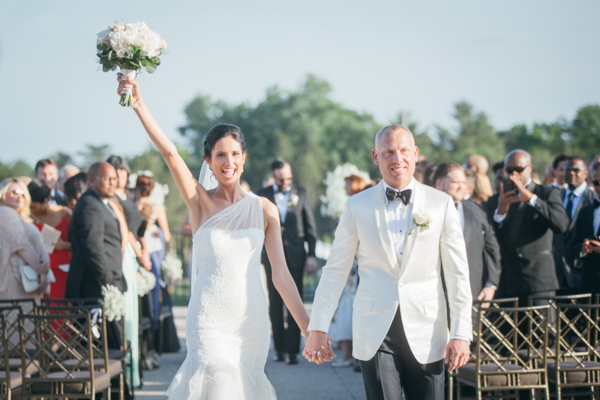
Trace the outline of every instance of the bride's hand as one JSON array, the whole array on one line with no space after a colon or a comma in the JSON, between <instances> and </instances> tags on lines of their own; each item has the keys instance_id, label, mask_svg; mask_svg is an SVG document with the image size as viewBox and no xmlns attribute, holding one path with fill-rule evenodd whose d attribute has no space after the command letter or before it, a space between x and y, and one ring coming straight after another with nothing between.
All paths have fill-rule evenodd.
<instances>
[{"instance_id":1,"label":"bride's hand","mask_svg":"<svg viewBox=\"0 0 600 400\"><path fill-rule=\"evenodd\" d=\"M128 77L121 73L118 73L117 76L118 76L117 81L118 79L119 84L117 92L119 96L124 92L131 88L132 88L132 103L135 104L141 99L141 92L139 88L139 84L134 80L129 79Z\"/></svg>"}]
</instances>

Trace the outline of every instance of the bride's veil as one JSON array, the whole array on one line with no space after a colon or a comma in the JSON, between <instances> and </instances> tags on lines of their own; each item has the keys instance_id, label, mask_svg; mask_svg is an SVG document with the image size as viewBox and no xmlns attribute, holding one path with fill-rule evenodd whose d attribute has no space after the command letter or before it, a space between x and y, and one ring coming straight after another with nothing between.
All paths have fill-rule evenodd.
<instances>
[{"instance_id":1,"label":"bride's veil","mask_svg":"<svg viewBox=\"0 0 600 400\"><path fill-rule=\"evenodd\" d=\"M212 172L212 171L206 162L207 161L203 161L199 176L198 181L207 191L216 188L218 185L216 178Z\"/></svg>"}]
</instances>

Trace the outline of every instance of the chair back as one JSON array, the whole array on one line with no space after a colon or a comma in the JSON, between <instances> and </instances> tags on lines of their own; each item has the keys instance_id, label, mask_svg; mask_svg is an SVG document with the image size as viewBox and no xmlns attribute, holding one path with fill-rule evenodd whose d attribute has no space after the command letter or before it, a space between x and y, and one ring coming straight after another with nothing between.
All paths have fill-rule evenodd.
<instances>
[{"instance_id":1,"label":"chair back","mask_svg":"<svg viewBox=\"0 0 600 400\"><path fill-rule=\"evenodd\" d=\"M530 388L543 388L547 383L547 376L546 363L548 351L547 347L548 335L548 320L549 306L537 306L535 307L500 307L480 308L478 313L477 336L475 355L475 368L481 380L479 386L490 388L493 376L500 377L506 381L499 390L515 387L525 388L522 382L523 374L531 375L527 381L535 383L529 385ZM538 318L541 314L545 318Z\"/></svg>"},{"instance_id":2,"label":"chair back","mask_svg":"<svg viewBox=\"0 0 600 400\"><path fill-rule=\"evenodd\" d=\"M87 313L74 313L59 315L19 315L18 319L22 350L22 370L24 371L34 366L37 370L36 374L29 376L23 373L23 398L45 397L54 398L92 398L96 392L110 386L110 378L97 375L94 371L93 353L92 344L93 340L91 315ZM24 344L29 341L35 344L35 352L31 355L25 351ZM28 321L33 325L33 331L29 331L24 328Z\"/></svg>"}]
</instances>

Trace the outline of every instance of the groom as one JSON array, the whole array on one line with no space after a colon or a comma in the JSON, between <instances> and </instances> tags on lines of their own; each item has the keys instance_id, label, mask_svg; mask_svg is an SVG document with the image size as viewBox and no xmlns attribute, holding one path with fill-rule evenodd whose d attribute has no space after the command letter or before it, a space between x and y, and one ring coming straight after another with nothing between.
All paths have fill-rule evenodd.
<instances>
[{"instance_id":1,"label":"groom","mask_svg":"<svg viewBox=\"0 0 600 400\"><path fill-rule=\"evenodd\" d=\"M416 182L413 176L419 153L411 132L398 124L380 129L376 136L372 158L379 167L383 180L377 185L349 198L338 225L329 259L323 270L312 308L309 334L304 354L310 361L322 362L328 328L355 256L358 260L360 281L353 306L353 354L360 362L368 399L397 399L402 388L407 399L444 399L444 362L452 361L448 370L453 370L467 363L471 336L471 294L465 244L457 211L450 196ZM449 332L446 303L442 280L446 283L449 308L450 328Z\"/></svg>"}]
</instances>

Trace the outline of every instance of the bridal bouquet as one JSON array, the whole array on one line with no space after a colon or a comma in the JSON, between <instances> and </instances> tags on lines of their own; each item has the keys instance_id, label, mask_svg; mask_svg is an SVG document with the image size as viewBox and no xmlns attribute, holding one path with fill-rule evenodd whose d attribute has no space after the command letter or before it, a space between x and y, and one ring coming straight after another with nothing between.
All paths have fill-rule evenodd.
<instances>
[{"instance_id":1,"label":"bridal bouquet","mask_svg":"<svg viewBox=\"0 0 600 400\"><path fill-rule=\"evenodd\" d=\"M115 320L120 321L125 314L125 310L126 304L124 296L121 292L116 286L112 285L106 285L101 287L102 298L101 302L104 307L105 315L107 320L111 321Z\"/></svg>"},{"instance_id":2,"label":"bridal bouquet","mask_svg":"<svg viewBox=\"0 0 600 400\"><path fill-rule=\"evenodd\" d=\"M114 70L118 66L122 73L134 80L139 71L143 70L149 73L153 73L161 62L159 58L166 51L166 43L159 34L150 30L144 22L131 23L123 21L119 21L99 33L96 45L98 58L104 72ZM121 93L120 105L132 107L131 90Z\"/></svg>"},{"instance_id":3,"label":"bridal bouquet","mask_svg":"<svg viewBox=\"0 0 600 400\"><path fill-rule=\"evenodd\" d=\"M161 265L161 269L163 274L164 279L168 285L172 285L178 281L183 278L183 272L182 263L180 259L172 255L166 255Z\"/></svg>"}]
</instances>

